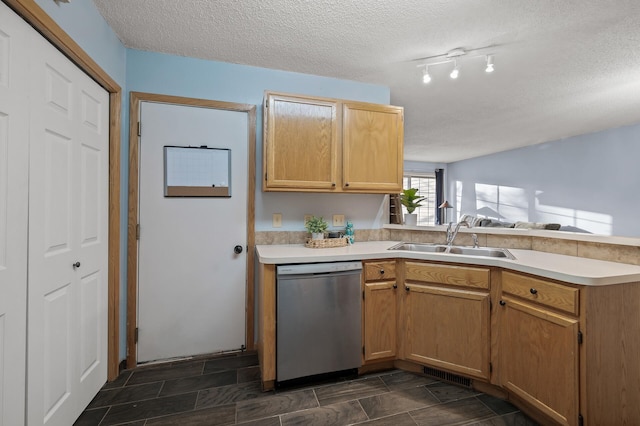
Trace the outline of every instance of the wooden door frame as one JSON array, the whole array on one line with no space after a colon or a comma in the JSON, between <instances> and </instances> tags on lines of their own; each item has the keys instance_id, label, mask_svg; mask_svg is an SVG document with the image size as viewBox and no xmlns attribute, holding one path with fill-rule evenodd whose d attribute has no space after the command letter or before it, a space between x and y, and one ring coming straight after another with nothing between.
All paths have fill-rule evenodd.
<instances>
[{"instance_id":1,"label":"wooden door frame","mask_svg":"<svg viewBox=\"0 0 640 426\"><path fill-rule=\"evenodd\" d=\"M121 97L122 91L119 85L33 0L2 0L47 40L68 57L71 61L109 93L109 194L108 217L108 315L107 360L107 377L109 381L113 380L119 375L119 310L120 294L119 267L120 253L119 249L120 235L120 167Z\"/></svg>"},{"instance_id":2,"label":"wooden door frame","mask_svg":"<svg viewBox=\"0 0 640 426\"><path fill-rule=\"evenodd\" d=\"M129 117L129 181L127 251L127 368L134 368L137 364L137 355L136 328L137 324L138 276L138 248L137 229L139 209L139 136L138 128L140 109L140 102L149 102L188 106L192 106L247 113L247 157L248 176L247 213L247 244L246 303L245 308L246 316L246 347L249 351L254 349L254 274L255 240L255 204L256 168L255 164L256 146L256 106L251 104L244 104L184 97L138 92L130 92Z\"/></svg>"}]
</instances>

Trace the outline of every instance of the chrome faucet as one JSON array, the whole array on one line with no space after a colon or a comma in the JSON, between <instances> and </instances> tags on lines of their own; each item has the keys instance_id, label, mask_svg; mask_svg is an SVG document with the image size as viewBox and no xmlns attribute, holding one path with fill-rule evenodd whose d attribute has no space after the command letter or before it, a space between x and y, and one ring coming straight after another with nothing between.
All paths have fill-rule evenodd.
<instances>
[{"instance_id":1,"label":"chrome faucet","mask_svg":"<svg viewBox=\"0 0 640 426\"><path fill-rule=\"evenodd\" d=\"M463 220L457 223L453 232L451 230L452 224L454 223L450 222L447 229L447 244L450 248L452 246L455 239L459 231L461 225L465 225L466 227L470 228L470 226L468 222Z\"/></svg>"}]
</instances>

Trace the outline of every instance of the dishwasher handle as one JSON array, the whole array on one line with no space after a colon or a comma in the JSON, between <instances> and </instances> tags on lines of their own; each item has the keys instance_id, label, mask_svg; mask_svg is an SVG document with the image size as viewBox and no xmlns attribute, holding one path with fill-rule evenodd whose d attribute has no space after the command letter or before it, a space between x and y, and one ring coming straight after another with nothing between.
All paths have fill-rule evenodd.
<instances>
[{"instance_id":1,"label":"dishwasher handle","mask_svg":"<svg viewBox=\"0 0 640 426\"><path fill-rule=\"evenodd\" d=\"M342 273L356 273L362 271L362 262L358 261L353 261L349 262L316 263L289 265L281 265L277 266L277 277L290 276L311 275L315 276L320 275Z\"/></svg>"}]
</instances>

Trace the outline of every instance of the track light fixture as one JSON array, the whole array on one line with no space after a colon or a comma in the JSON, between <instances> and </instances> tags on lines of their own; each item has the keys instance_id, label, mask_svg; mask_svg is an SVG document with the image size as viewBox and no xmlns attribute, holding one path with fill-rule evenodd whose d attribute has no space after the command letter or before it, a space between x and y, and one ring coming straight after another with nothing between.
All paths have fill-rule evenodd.
<instances>
[{"instance_id":1,"label":"track light fixture","mask_svg":"<svg viewBox=\"0 0 640 426\"><path fill-rule=\"evenodd\" d=\"M466 56L467 52L459 48L460 49L455 49L443 55L433 56L425 59L433 59L442 58L442 60L429 62L417 65L417 67L424 67L423 76L423 83L427 84L431 82L432 78L429 72L430 67L443 64L453 63L454 66L449 75L451 79L457 79L460 74L459 62L481 57L486 60L486 64L485 73L492 73L494 70L493 54L482 55Z\"/></svg>"}]
</instances>

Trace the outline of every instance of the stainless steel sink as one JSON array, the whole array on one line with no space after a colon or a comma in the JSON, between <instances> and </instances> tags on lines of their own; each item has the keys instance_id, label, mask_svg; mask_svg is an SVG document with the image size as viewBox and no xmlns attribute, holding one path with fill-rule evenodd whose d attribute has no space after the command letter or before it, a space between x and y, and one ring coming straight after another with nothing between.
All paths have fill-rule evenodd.
<instances>
[{"instance_id":1,"label":"stainless steel sink","mask_svg":"<svg viewBox=\"0 0 640 426\"><path fill-rule=\"evenodd\" d=\"M452 246L447 253L456 254L474 256L489 257L506 258L514 260L515 258L508 250L499 248L480 248L468 247Z\"/></svg>"},{"instance_id":2,"label":"stainless steel sink","mask_svg":"<svg viewBox=\"0 0 640 426\"><path fill-rule=\"evenodd\" d=\"M388 250L395 250L412 251L421 252L438 253L442 253L446 251L448 247L445 245L434 244L418 243L405 243L403 242L389 248Z\"/></svg>"},{"instance_id":3,"label":"stainless steel sink","mask_svg":"<svg viewBox=\"0 0 640 426\"><path fill-rule=\"evenodd\" d=\"M451 247L441 244L417 243L409 243L403 242L389 248L389 250L398 250L418 252L437 253L444 253L460 255L501 258L516 259L508 250L500 248L478 247L451 246Z\"/></svg>"}]
</instances>

